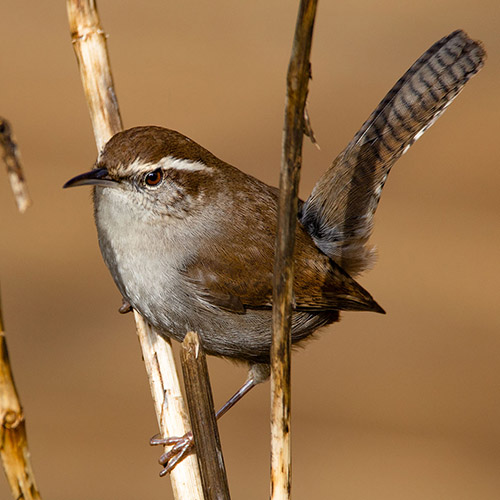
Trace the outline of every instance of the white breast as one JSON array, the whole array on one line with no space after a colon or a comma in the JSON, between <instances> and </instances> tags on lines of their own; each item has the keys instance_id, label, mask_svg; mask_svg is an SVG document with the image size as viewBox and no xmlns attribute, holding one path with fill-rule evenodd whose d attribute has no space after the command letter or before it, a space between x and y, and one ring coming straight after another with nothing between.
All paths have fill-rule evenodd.
<instances>
[{"instance_id":1,"label":"white breast","mask_svg":"<svg viewBox=\"0 0 500 500\"><path fill-rule=\"evenodd\" d=\"M187 221L176 219L169 222L168 218L163 218L162 223L158 224L158 217L152 217L151 211L133 202L129 192L114 188L96 188L95 201L95 214L101 250L104 259L118 287L125 298L137 309L152 322L166 325L172 321L167 319L187 307L185 301L190 299L182 291L185 286L183 278L180 273L193 254L196 228Z\"/></svg>"}]
</instances>

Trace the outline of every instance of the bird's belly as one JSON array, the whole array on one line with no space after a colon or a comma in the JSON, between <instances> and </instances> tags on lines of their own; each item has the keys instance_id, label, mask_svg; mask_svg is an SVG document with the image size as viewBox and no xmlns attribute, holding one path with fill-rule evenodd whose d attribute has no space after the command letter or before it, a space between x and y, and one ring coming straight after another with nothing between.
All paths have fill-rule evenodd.
<instances>
[{"instance_id":1,"label":"bird's belly","mask_svg":"<svg viewBox=\"0 0 500 500\"><path fill-rule=\"evenodd\" d=\"M259 363L269 363L271 340L272 311L268 309L256 310L248 309L242 314L232 313L210 304L201 299L186 284L185 278L178 269L157 263L152 256L139 263L131 252L123 254L120 259L110 258L107 250L105 260L121 293L142 316L161 333L180 342L188 331L195 331L200 334L205 349L208 354ZM297 343L311 334L318 328L338 320L338 312L332 311L319 313L294 313L292 320L292 342ZM142 248L141 255L147 255L146 249Z\"/></svg>"},{"instance_id":2,"label":"bird's belly","mask_svg":"<svg viewBox=\"0 0 500 500\"><path fill-rule=\"evenodd\" d=\"M181 342L188 331L200 333L206 353L252 362L265 363L269 361L272 313L270 309L247 309L243 315L226 311L203 300L190 285L182 271L190 256L186 249L195 248L197 242L184 238L172 244L167 241L165 228L159 228L158 233L151 226L144 232L144 225L149 223L139 217L135 218L129 211L126 218L122 217L123 207L113 199L116 190L107 189L110 196L103 196L104 189L95 193L95 214L101 252L116 284L125 299L138 311L161 333ZM317 328L338 320L338 313L334 311L309 313L294 313L292 320L292 342L296 343L313 333ZM184 236L190 232L184 231Z\"/></svg>"}]
</instances>

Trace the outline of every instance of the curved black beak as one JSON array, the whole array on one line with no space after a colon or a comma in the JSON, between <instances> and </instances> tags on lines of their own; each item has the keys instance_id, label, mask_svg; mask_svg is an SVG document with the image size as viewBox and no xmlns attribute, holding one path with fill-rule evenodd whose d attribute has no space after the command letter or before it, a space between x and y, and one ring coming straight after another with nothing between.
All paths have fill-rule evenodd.
<instances>
[{"instance_id":1,"label":"curved black beak","mask_svg":"<svg viewBox=\"0 0 500 500\"><path fill-rule=\"evenodd\" d=\"M62 188L76 187L74 186L90 185L107 186L116 187L118 183L114 180L109 177L108 170L105 168L97 168L85 173L79 175L71 179L64 184Z\"/></svg>"}]
</instances>

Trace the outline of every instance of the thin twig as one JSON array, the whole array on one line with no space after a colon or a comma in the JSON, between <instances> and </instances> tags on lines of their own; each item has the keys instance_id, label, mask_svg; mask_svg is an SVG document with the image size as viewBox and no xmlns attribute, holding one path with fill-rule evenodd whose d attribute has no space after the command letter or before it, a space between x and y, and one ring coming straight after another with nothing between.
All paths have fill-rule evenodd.
<instances>
[{"instance_id":1,"label":"thin twig","mask_svg":"<svg viewBox=\"0 0 500 500\"><path fill-rule=\"evenodd\" d=\"M5 119L0 117L0 147L2 154L3 160L6 166L9 179L19 211L23 214L32 203L29 195L26 183L21 166L18 149L16 144L12 137L12 133L10 123Z\"/></svg>"},{"instance_id":2,"label":"thin twig","mask_svg":"<svg viewBox=\"0 0 500 500\"><path fill-rule=\"evenodd\" d=\"M106 36L101 27L94 0L66 0L72 40L79 66L83 85L88 104L98 151L103 147L110 137L122 129L122 125L112 78L106 45ZM149 379L160 429L163 436L181 436L190 431L170 343L153 330L139 314L134 311L137 330ZM201 483L196 457L190 455L175 467L171 474L171 481L175 499L203 499Z\"/></svg>"},{"instance_id":3,"label":"thin twig","mask_svg":"<svg viewBox=\"0 0 500 500\"><path fill-rule=\"evenodd\" d=\"M294 271L293 258L298 201L298 188L302 155L302 146L305 127L305 106L310 75L310 64L309 59L312 41L312 36L317 4L317 0L302 0L300 4L292 50L287 77L287 91L280 182L280 191L273 290L273 339L271 353L272 370L271 375L271 397L272 401L271 418L271 496L272 500L289 498L291 487L290 397L290 373L291 323L293 280Z\"/></svg>"},{"instance_id":4,"label":"thin twig","mask_svg":"<svg viewBox=\"0 0 500 500\"><path fill-rule=\"evenodd\" d=\"M229 500L230 496L225 467L216 419L205 354L201 345L197 332L188 332L182 344L181 356L183 375L195 446L201 473L204 492L206 500Z\"/></svg>"},{"instance_id":5,"label":"thin twig","mask_svg":"<svg viewBox=\"0 0 500 500\"><path fill-rule=\"evenodd\" d=\"M0 306L0 436L0 453L3 465L11 490L14 500L41 500L40 494L37 488L30 458L30 453L28 449L24 414L14 382L12 370L8 354L2 316L1 303Z\"/></svg>"}]
</instances>

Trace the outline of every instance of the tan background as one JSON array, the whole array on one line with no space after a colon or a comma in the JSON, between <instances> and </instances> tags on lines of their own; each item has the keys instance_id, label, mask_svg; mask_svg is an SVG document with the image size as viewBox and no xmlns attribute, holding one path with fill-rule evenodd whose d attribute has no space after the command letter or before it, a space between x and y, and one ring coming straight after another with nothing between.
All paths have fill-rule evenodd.
<instances>
[{"instance_id":1,"label":"tan background","mask_svg":"<svg viewBox=\"0 0 500 500\"><path fill-rule=\"evenodd\" d=\"M314 79L310 88L310 111L321 152L306 144L302 186L303 197L387 91L416 58L435 41L460 26L485 43L490 57L485 67L439 121L396 166L385 189L374 236L380 255L376 268L361 280L389 314L345 314L342 323L324 332L293 358L294 498L383 499L500 499L500 354L499 275L500 215L499 120L500 41L498 0L394 2L353 1L320 2L312 59ZM34 464L42 494L54 500L171 498L168 479L158 479L157 451L146 444L156 428L149 391L131 318L115 313L121 300L100 257L92 218L89 190L62 191L61 186L68 178L91 168L96 152L68 32L64 2L44 2L4 2L0 10L0 113L13 122L35 204L24 217L17 213L4 173L0 171L0 276L10 352L26 413ZM113 69L125 125L159 124L183 131L222 158L274 185L278 179L285 76L297 6L295 2L263 1L129 1L100 1L100 10L109 41ZM220 427L232 494L236 500L268 497L268 384L259 388L222 421ZM245 371L226 361L211 361L215 399L218 406L244 379ZM0 499L10 498L5 479L0 476Z\"/></svg>"}]
</instances>

